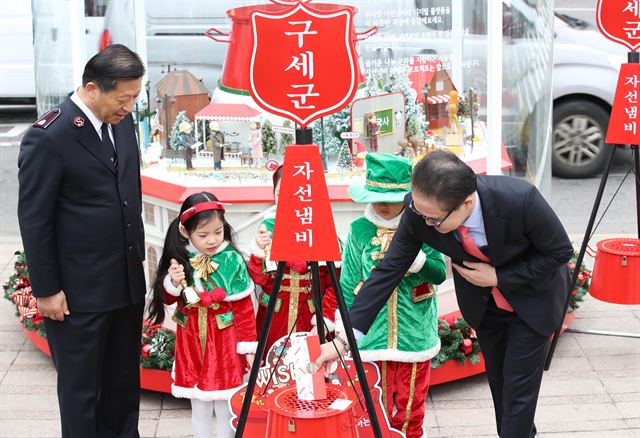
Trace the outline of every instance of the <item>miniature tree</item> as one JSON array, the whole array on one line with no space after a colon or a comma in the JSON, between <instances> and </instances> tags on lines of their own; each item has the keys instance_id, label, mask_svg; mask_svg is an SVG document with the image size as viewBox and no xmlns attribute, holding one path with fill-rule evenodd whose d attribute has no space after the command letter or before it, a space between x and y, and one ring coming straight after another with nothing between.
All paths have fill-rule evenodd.
<instances>
[{"instance_id":1,"label":"miniature tree","mask_svg":"<svg viewBox=\"0 0 640 438\"><path fill-rule=\"evenodd\" d=\"M287 145L293 144L294 142L294 136L291 134L282 133L280 137L280 140L278 153L283 153ZM283 122L283 126L287 127L291 127L291 122L290 120L286 120Z\"/></svg>"},{"instance_id":2,"label":"miniature tree","mask_svg":"<svg viewBox=\"0 0 640 438\"><path fill-rule=\"evenodd\" d=\"M352 169L353 161L351 152L351 148L348 141L344 140L341 145L338 153L338 157L337 168L344 171Z\"/></svg>"},{"instance_id":3,"label":"miniature tree","mask_svg":"<svg viewBox=\"0 0 640 438\"><path fill-rule=\"evenodd\" d=\"M270 154L275 154L277 149L277 143L275 133L273 130L270 120L266 119L261 128L262 144L264 154L267 158Z\"/></svg>"},{"instance_id":4,"label":"miniature tree","mask_svg":"<svg viewBox=\"0 0 640 438\"><path fill-rule=\"evenodd\" d=\"M185 122L190 122L187 116L185 111L180 111L177 115L175 120L172 126L171 132L169 140L169 147L175 150L183 150L187 146L183 144L179 127L180 123Z\"/></svg>"}]
</instances>

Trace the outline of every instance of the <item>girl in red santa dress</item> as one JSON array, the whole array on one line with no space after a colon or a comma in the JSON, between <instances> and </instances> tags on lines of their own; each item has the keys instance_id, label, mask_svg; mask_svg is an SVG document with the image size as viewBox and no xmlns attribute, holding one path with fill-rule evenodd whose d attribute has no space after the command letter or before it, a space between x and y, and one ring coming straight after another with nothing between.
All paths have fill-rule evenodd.
<instances>
[{"instance_id":1,"label":"girl in red santa dress","mask_svg":"<svg viewBox=\"0 0 640 438\"><path fill-rule=\"evenodd\" d=\"M311 272L305 261L287 262L278 296L265 351L264 357L275 341L291 332L315 331L316 319L312 288ZM250 245L251 254L248 267L251 278L262 290L259 297L259 304L257 314L257 329L261 330L266 314L266 309L273 287L275 276L276 263L269 258L272 239L275 223L275 213L267 213L259 227L258 232ZM323 310L333 312L336 307L336 300L334 291L326 265L322 262L319 268L321 296L323 297L322 306ZM279 197L282 166L278 166L273 175L274 196L276 205ZM325 333L333 331L335 325L331 319L323 318L327 329Z\"/></svg>"},{"instance_id":2,"label":"girl in red santa dress","mask_svg":"<svg viewBox=\"0 0 640 438\"><path fill-rule=\"evenodd\" d=\"M216 418L216 437L221 438L234 436L229 421L228 399L243 382L243 375L251 366L257 345L254 310L251 298L254 286L248 274L244 260L233 242L232 228L226 220L224 207L212 193L203 192L192 195L185 200L180 210L180 215L169 226L153 290L153 297L149 311L149 317L157 323L164 319L164 304L177 304L173 319L177 323L172 392L173 396L191 399L193 436L197 438L212 436L214 409Z\"/></svg>"}]
</instances>

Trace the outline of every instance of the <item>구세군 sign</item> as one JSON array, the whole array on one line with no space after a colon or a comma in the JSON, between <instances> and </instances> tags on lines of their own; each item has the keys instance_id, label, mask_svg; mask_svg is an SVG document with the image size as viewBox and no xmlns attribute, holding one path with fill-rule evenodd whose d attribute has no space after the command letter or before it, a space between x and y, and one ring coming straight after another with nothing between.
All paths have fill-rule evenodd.
<instances>
[{"instance_id":1,"label":"\uad6c\uc138\uad70 sign","mask_svg":"<svg viewBox=\"0 0 640 438\"><path fill-rule=\"evenodd\" d=\"M338 111L350 102L357 89L357 60L354 43L353 12L351 8L337 6L332 10L314 9L301 2L294 2L297 6L278 13L255 11L251 15L254 42L250 68L250 94L259 106L265 110L294 121L304 128L315 119ZM281 5L293 3L280 1Z\"/></svg>"}]
</instances>

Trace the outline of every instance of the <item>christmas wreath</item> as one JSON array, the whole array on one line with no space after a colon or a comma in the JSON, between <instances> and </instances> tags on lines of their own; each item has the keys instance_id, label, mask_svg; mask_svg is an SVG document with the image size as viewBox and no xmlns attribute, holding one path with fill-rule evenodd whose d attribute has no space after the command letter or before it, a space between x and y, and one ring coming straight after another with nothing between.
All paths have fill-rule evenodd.
<instances>
[{"instance_id":1,"label":"christmas wreath","mask_svg":"<svg viewBox=\"0 0 640 438\"><path fill-rule=\"evenodd\" d=\"M441 343L441 349L437 356L431 360L431 368L437 368L449 360L455 360L463 365L468 360L473 364L479 363L480 346L473 328L463 318L459 317L451 323L443 319L438 319L438 333ZM14 272L3 286L5 298L12 302L16 307L16 315L25 329L38 332L41 337L46 337L43 317L38 311L35 298L31 293L31 289L27 267L23 252L15 252L16 260L14 264ZM175 333L171 330L145 320L142 327L141 368L171 371L174 359ZM583 264L579 271L577 287L573 290L568 312L575 311L589 290L591 273ZM567 265L573 271L576 267L576 254Z\"/></svg>"},{"instance_id":2,"label":"christmas wreath","mask_svg":"<svg viewBox=\"0 0 640 438\"><path fill-rule=\"evenodd\" d=\"M480 362L480 345L477 339L475 331L463 318L458 317L454 322L450 323L443 319L438 319L438 334L440 338L441 346L439 353L435 357L431 359L431 368L437 368L450 360L455 360L461 364L465 364L467 358L472 364L476 364Z\"/></svg>"}]
</instances>

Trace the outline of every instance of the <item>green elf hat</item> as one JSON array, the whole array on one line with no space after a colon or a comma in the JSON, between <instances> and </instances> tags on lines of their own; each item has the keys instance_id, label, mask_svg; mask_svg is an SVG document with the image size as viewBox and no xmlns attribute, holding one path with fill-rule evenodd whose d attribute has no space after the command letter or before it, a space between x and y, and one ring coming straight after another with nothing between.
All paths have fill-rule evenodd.
<instances>
[{"instance_id":1,"label":"green elf hat","mask_svg":"<svg viewBox=\"0 0 640 438\"><path fill-rule=\"evenodd\" d=\"M411 182L412 164L409 159L388 153L370 153L366 155L366 179L364 183L354 183L349 186L349 195L356 203L378 203L382 202L391 203L403 202L405 195L411 191Z\"/></svg>"}]
</instances>

